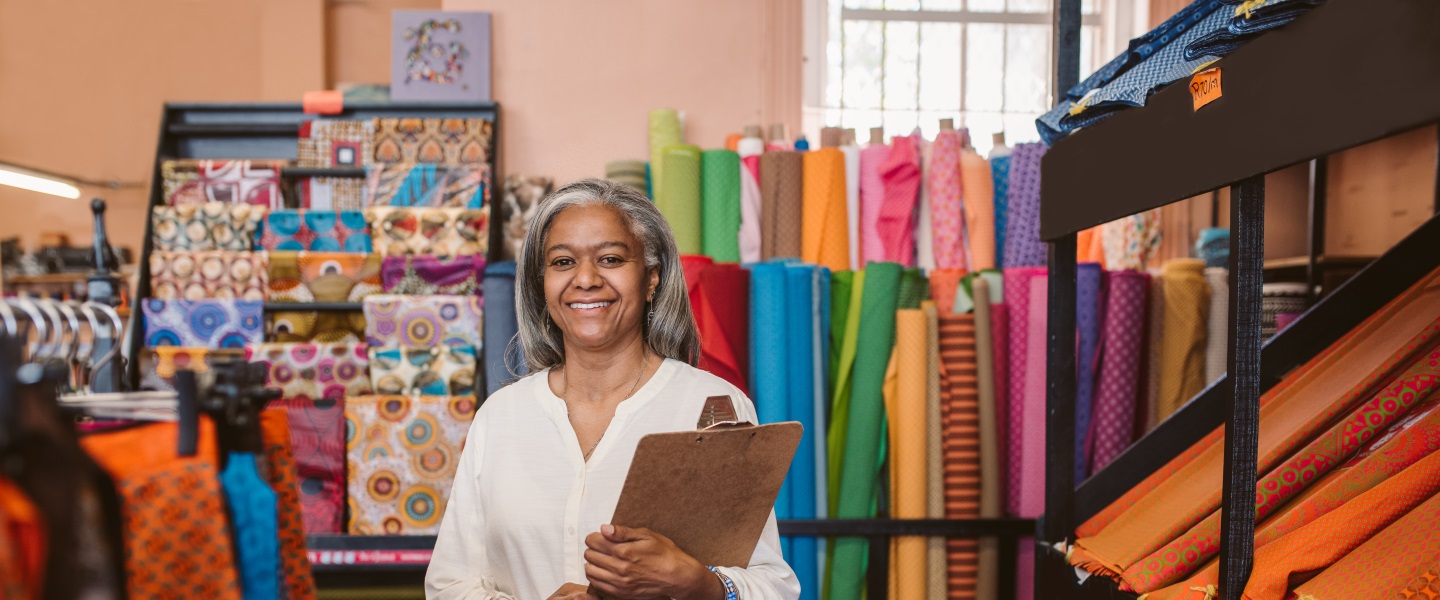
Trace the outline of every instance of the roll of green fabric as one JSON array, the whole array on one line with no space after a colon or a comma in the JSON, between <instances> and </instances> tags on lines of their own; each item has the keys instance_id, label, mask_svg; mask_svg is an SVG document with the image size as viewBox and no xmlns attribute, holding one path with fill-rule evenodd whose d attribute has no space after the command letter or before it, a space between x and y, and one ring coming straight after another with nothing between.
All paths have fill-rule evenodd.
<instances>
[{"instance_id":1,"label":"roll of green fabric","mask_svg":"<svg viewBox=\"0 0 1440 600\"><path fill-rule=\"evenodd\" d=\"M738 237L741 217L740 198L740 163L738 153L728 150L707 150L702 152L700 161L702 248L704 254L713 258L718 262L740 262Z\"/></svg>"},{"instance_id":2,"label":"roll of green fabric","mask_svg":"<svg viewBox=\"0 0 1440 600\"><path fill-rule=\"evenodd\" d=\"M654 192L654 198L658 200L663 193L662 189L664 169L662 158L666 148L673 145L683 143L683 135L678 112L674 109L662 108L652 110L649 115L649 144L651 173L650 178L651 188Z\"/></svg>"},{"instance_id":3,"label":"roll of green fabric","mask_svg":"<svg viewBox=\"0 0 1440 600\"><path fill-rule=\"evenodd\" d=\"M661 158L662 170L666 175L663 180L657 181L655 204L669 222L681 254L702 254L702 234L700 164L701 151L697 147L686 144L674 144L665 149Z\"/></svg>"},{"instance_id":4,"label":"roll of green fabric","mask_svg":"<svg viewBox=\"0 0 1440 600\"><path fill-rule=\"evenodd\" d=\"M872 263L866 268L857 337L867 342L857 346L841 474L840 490L835 518L869 518L874 510L880 466L879 456L885 424L883 397L884 377L894 342L898 291L901 284L902 268L895 263ZM858 600L862 593L868 544L863 538L843 538L836 541L833 564L829 574L829 600Z\"/></svg>"},{"instance_id":5,"label":"roll of green fabric","mask_svg":"<svg viewBox=\"0 0 1440 600\"><path fill-rule=\"evenodd\" d=\"M614 182L627 184L637 189L643 193L647 192L648 185L645 161L637 160L618 160L607 163L606 168L606 179Z\"/></svg>"}]
</instances>

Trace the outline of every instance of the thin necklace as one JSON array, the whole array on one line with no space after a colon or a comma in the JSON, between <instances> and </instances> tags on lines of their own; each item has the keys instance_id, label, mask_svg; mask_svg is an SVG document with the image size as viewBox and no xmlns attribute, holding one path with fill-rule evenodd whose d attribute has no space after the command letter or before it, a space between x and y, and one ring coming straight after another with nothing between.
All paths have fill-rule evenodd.
<instances>
[{"instance_id":1,"label":"thin necklace","mask_svg":"<svg viewBox=\"0 0 1440 600\"><path fill-rule=\"evenodd\" d=\"M631 389L625 398L627 399L634 395L642 378L648 366L648 352L645 352L642 361L642 366ZM567 418L570 418L567 396L568 394L568 368L562 368L562 377L564 384L561 397L562 401L567 406ZM606 431L602 431L601 435L588 451L584 452L582 456L582 461L587 461L603 439L608 427ZM573 418L572 423L573 428Z\"/></svg>"}]
</instances>

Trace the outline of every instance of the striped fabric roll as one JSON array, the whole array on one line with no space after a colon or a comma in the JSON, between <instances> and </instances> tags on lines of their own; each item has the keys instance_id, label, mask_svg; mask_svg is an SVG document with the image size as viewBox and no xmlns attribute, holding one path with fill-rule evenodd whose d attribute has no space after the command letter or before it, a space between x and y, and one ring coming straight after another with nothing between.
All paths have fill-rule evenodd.
<instances>
[{"instance_id":1,"label":"striped fabric roll","mask_svg":"<svg viewBox=\"0 0 1440 600\"><path fill-rule=\"evenodd\" d=\"M947 518L978 518L980 501L979 444L979 399L975 328L973 314L940 316L940 354L942 377L942 422L944 429L945 514ZM953 538L947 541L948 559L948 597L952 600L967 600L975 597L978 574L978 542L973 539Z\"/></svg>"}]
</instances>

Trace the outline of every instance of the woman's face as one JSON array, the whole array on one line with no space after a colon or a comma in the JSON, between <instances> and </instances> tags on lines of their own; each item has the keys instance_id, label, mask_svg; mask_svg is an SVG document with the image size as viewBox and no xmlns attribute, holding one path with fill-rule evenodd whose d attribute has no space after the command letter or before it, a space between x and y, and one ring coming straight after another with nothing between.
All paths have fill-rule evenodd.
<instances>
[{"instance_id":1,"label":"woman's face","mask_svg":"<svg viewBox=\"0 0 1440 600\"><path fill-rule=\"evenodd\" d=\"M643 246L625 225L619 210L607 206L591 204L568 208L556 215L545 239L544 291L548 313L563 333L566 346L595 350L617 347L640 336L647 303L658 284L659 271L645 267Z\"/></svg>"}]
</instances>

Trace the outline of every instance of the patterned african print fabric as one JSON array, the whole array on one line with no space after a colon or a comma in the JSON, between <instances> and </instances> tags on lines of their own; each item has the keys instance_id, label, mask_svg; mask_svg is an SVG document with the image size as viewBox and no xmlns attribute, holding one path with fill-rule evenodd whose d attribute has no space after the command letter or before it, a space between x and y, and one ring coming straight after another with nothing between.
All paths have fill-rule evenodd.
<instances>
[{"instance_id":1,"label":"patterned african print fabric","mask_svg":"<svg viewBox=\"0 0 1440 600\"><path fill-rule=\"evenodd\" d=\"M383 395L473 395L475 391L476 352L474 347L454 345L428 348L370 348L370 377L376 393Z\"/></svg>"},{"instance_id":2,"label":"patterned african print fabric","mask_svg":"<svg viewBox=\"0 0 1440 600\"><path fill-rule=\"evenodd\" d=\"M267 212L267 208L257 205L211 202L202 204L189 204L178 206L156 206L152 210L153 249L158 251L171 250L187 250L196 251L221 250L248 251L254 249L255 236L260 224Z\"/></svg>"},{"instance_id":3,"label":"patterned african print fabric","mask_svg":"<svg viewBox=\"0 0 1440 600\"><path fill-rule=\"evenodd\" d=\"M380 255L339 252L278 252L270 252L267 299L271 301L300 303L323 302L358 302L368 295L380 292Z\"/></svg>"},{"instance_id":4,"label":"patterned african print fabric","mask_svg":"<svg viewBox=\"0 0 1440 600\"><path fill-rule=\"evenodd\" d=\"M263 337L263 320L262 303L257 301L204 299L200 300L168 300L146 299L142 305L145 323L145 347L176 346L207 348L241 348L248 344L261 342Z\"/></svg>"},{"instance_id":5,"label":"patterned african print fabric","mask_svg":"<svg viewBox=\"0 0 1440 600\"><path fill-rule=\"evenodd\" d=\"M369 207L364 214L370 229L374 251L384 256L424 255L451 256L485 254L488 248L489 228L489 209Z\"/></svg>"},{"instance_id":6,"label":"patterned african print fabric","mask_svg":"<svg viewBox=\"0 0 1440 600\"><path fill-rule=\"evenodd\" d=\"M207 298L257 300L264 300L268 271L268 256L266 252L228 251L187 252L183 251L153 251L150 258L151 297L165 300L182 298L192 300Z\"/></svg>"},{"instance_id":7,"label":"patterned african print fabric","mask_svg":"<svg viewBox=\"0 0 1440 600\"><path fill-rule=\"evenodd\" d=\"M376 118L374 122L373 163L425 163L451 165L482 163L489 161L493 136L493 124L486 119L466 119Z\"/></svg>"},{"instance_id":8,"label":"patterned african print fabric","mask_svg":"<svg viewBox=\"0 0 1440 600\"><path fill-rule=\"evenodd\" d=\"M347 530L353 535L434 535L438 530L464 442L476 405L474 396L368 396L347 398L345 413L347 436L346 445L350 477L349 494L350 521Z\"/></svg>"},{"instance_id":9,"label":"patterned african print fabric","mask_svg":"<svg viewBox=\"0 0 1440 600\"><path fill-rule=\"evenodd\" d=\"M367 172L364 195L367 206L479 208L490 204L491 176L488 163L449 167L430 164L397 163L372 166Z\"/></svg>"},{"instance_id":10,"label":"patterned african print fabric","mask_svg":"<svg viewBox=\"0 0 1440 600\"><path fill-rule=\"evenodd\" d=\"M357 210L341 211L315 210L277 210L267 213L259 239L259 247L266 250L368 253L371 249L370 233L363 213Z\"/></svg>"},{"instance_id":11,"label":"patterned african print fabric","mask_svg":"<svg viewBox=\"0 0 1440 600\"><path fill-rule=\"evenodd\" d=\"M215 430L208 418L201 416L196 456L176 457L179 432L178 423L155 424L81 437L80 444L115 480L121 499L126 584L129 598L175 600L195 598L210 600L241 600L241 591L233 558L231 540L224 515L225 507L216 466L218 459Z\"/></svg>"},{"instance_id":12,"label":"patterned african print fabric","mask_svg":"<svg viewBox=\"0 0 1440 600\"><path fill-rule=\"evenodd\" d=\"M443 345L471 346L477 349L481 348L482 303L478 296L404 296L387 294L367 297L364 303L367 344L378 347L430 348Z\"/></svg>"},{"instance_id":13,"label":"patterned african print fabric","mask_svg":"<svg viewBox=\"0 0 1440 600\"><path fill-rule=\"evenodd\" d=\"M1440 562L1440 494L1436 494L1379 532L1314 578L1296 588L1293 593L1301 600L1334 600L1366 598L1391 598L1424 597L1436 588L1432 573Z\"/></svg>"},{"instance_id":14,"label":"patterned african print fabric","mask_svg":"<svg viewBox=\"0 0 1440 600\"><path fill-rule=\"evenodd\" d=\"M297 167L354 167L368 164L371 156L375 125L374 120L312 120L301 124L299 132Z\"/></svg>"},{"instance_id":15,"label":"patterned african print fabric","mask_svg":"<svg viewBox=\"0 0 1440 600\"><path fill-rule=\"evenodd\" d=\"M481 295L482 283L486 261L483 254L450 258L426 256L385 257L381 269L381 279L386 293L413 295Z\"/></svg>"},{"instance_id":16,"label":"patterned african print fabric","mask_svg":"<svg viewBox=\"0 0 1440 600\"><path fill-rule=\"evenodd\" d=\"M289 161L277 160L186 160L165 160L161 166L165 204L169 206L193 205L214 202L255 205L272 209L285 208L280 170Z\"/></svg>"},{"instance_id":17,"label":"patterned african print fabric","mask_svg":"<svg viewBox=\"0 0 1440 600\"><path fill-rule=\"evenodd\" d=\"M372 388L367 373L369 354L365 345L360 343L338 343L324 344L302 343L265 343L251 346L246 349L247 358L251 363L265 363L267 372L267 386L280 390L286 399L340 399L347 396L369 394Z\"/></svg>"},{"instance_id":18,"label":"patterned african print fabric","mask_svg":"<svg viewBox=\"0 0 1440 600\"><path fill-rule=\"evenodd\" d=\"M311 210L333 210L337 211L360 210L364 209L364 180L352 177L303 177L298 179L296 187L300 208Z\"/></svg>"},{"instance_id":19,"label":"patterned african print fabric","mask_svg":"<svg viewBox=\"0 0 1440 600\"><path fill-rule=\"evenodd\" d=\"M365 340L366 320L362 311L278 311L270 314L267 338L274 342L291 343L357 343Z\"/></svg>"},{"instance_id":20,"label":"patterned african print fabric","mask_svg":"<svg viewBox=\"0 0 1440 600\"><path fill-rule=\"evenodd\" d=\"M194 371L198 374L209 373L212 359L223 356L243 356L245 352L239 349L213 350L206 348L171 346L158 346L147 350L142 354L141 385L142 389L169 391L174 390L174 378L178 369L186 369Z\"/></svg>"},{"instance_id":21,"label":"patterned african print fabric","mask_svg":"<svg viewBox=\"0 0 1440 600\"><path fill-rule=\"evenodd\" d=\"M288 414L285 408L273 408L262 411L260 427L265 453L265 473L268 481L277 494L278 517L277 522L282 581L282 597L291 600L316 600L316 589L306 548L306 536L301 505L299 483L292 446Z\"/></svg>"}]
</instances>

